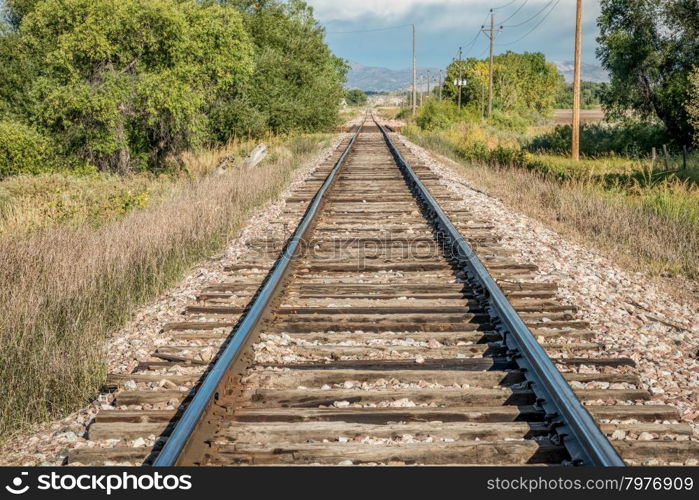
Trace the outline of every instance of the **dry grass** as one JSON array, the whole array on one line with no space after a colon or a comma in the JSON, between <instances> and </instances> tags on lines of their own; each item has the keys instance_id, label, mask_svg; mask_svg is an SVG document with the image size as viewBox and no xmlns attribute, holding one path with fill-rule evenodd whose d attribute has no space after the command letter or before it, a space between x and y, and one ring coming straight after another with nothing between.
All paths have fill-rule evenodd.
<instances>
[{"instance_id":1,"label":"dry grass","mask_svg":"<svg viewBox=\"0 0 699 500\"><path fill-rule=\"evenodd\" d=\"M696 210L696 205L680 211L678 207L684 199L691 200L685 193L686 187L681 187L682 193L673 193L673 186L660 187L640 194L608 189L598 184L576 179L561 182L534 171L480 164L463 160L447 142L426 139L419 134L410 134L411 140L452 160L451 164L461 176L483 191L504 201L507 205L543 222L557 230L602 250L612 259L630 269L657 275L682 275L694 279L699 278L699 229L692 215ZM664 203L669 208L660 210Z\"/></svg>"},{"instance_id":2,"label":"dry grass","mask_svg":"<svg viewBox=\"0 0 699 500\"><path fill-rule=\"evenodd\" d=\"M320 148L320 137L289 140L287 147L276 147L268 161L250 170L178 181L178 189L165 200L94 227L59 224L39 232L0 236L0 300L4 305L0 326L0 436L5 437L31 423L49 419L80 406L94 396L105 376L104 353L107 336L126 320L135 307L153 298L184 275L193 264L221 248L242 226L251 212L280 193L288 183L292 172Z\"/></svg>"},{"instance_id":3,"label":"dry grass","mask_svg":"<svg viewBox=\"0 0 699 500\"><path fill-rule=\"evenodd\" d=\"M402 109L399 107L391 107L385 106L377 108L377 113L380 118L387 120L395 120Z\"/></svg>"},{"instance_id":4,"label":"dry grass","mask_svg":"<svg viewBox=\"0 0 699 500\"><path fill-rule=\"evenodd\" d=\"M107 173L89 172L84 173L56 172L8 177L0 182L0 236L41 231L59 225L70 225L76 227L87 225L94 227L122 217L132 211L155 205L191 187L192 181L206 177L217 165L219 159L223 154L231 158L231 165L239 164L248 152L257 144L253 141L235 141L222 148L182 154L184 169L167 173L155 174L144 172L131 174L125 177ZM267 142L273 155L284 149L284 139L271 137ZM294 144L304 140L302 136L292 139Z\"/></svg>"}]
</instances>

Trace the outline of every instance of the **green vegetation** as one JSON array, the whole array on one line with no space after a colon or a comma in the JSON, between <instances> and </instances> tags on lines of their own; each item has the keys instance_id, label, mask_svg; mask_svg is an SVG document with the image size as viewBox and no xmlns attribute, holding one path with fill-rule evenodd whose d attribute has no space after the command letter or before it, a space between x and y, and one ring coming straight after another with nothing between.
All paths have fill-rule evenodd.
<instances>
[{"instance_id":1,"label":"green vegetation","mask_svg":"<svg viewBox=\"0 0 699 500\"><path fill-rule=\"evenodd\" d=\"M362 106L366 105L368 99L366 93L359 89L350 89L346 94L346 101L349 106Z\"/></svg>"},{"instance_id":2,"label":"green vegetation","mask_svg":"<svg viewBox=\"0 0 699 500\"><path fill-rule=\"evenodd\" d=\"M301 0L220 0L222 4L233 6L242 13L245 26L254 45L254 57L255 71L240 95L229 96L220 103L240 121L230 120L236 131L243 135L249 130L264 129L277 133L288 133L293 131L312 132L328 129L336 125L337 115L344 93L343 86L347 67L344 61L334 56L324 42L324 29L314 20L312 9ZM216 128L222 141L231 135L228 128L219 124ZM225 111L220 118L226 125Z\"/></svg>"},{"instance_id":3,"label":"green vegetation","mask_svg":"<svg viewBox=\"0 0 699 500\"><path fill-rule=\"evenodd\" d=\"M594 109L600 107L602 97L607 88L607 84L588 81L581 81L580 98L581 96L581 109ZM566 83L559 89L554 106L558 109L571 109L573 106L573 85Z\"/></svg>"},{"instance_id":4,"label":"green vegetation","mask_svg":"<svg viewBox=\"0 0 699 500\"><path fill-rule=\"evenodd\" d=\"M0 179L23 172L30 173L37 173L51 169L53 160L53 148L49 141L30 127L21 123L9 121L0 121Z\"/></svg>"},{"instance_id":5,"label":"green vegetation","mask_svg":"<svg viewBox=\"0 0 699 500\"><path fill-rule=\"evenodd\" d=\"M56 166L76 169L88 164L106 172L159 171L182 166L180 155L186 150L197 150L208 145L222 144L236 137L258 137L270 132L315 131L334 126L343 90L345 65L330 53L323 41L323 30L312 17L312 10L300 0L253 2L237 1L151 0L9 0L6 28L0 34L0 63L6 70L0 76L0 119L15 124L26 139L54 146ZM0 178L15 172L37 172L36 158L28 158L8 167L14 157L0 157ZM52 168L48 162L41 170Z\"/></svg>"},{"instance_id":6,"label":"green vegetation","mask_svg":"<svg viewBox=\"0 0 699 500\"><path fill-rule=\"evenodd\" d=\"M653 146L660 152L663 146L671 142L666 129L660 124L627 120L616 124L600 123L582 124L580 131L580 153L587 157L597 157L615 155L636 158L646 158L650 156ZM533 137L527 145L528 150L534 152L546 152L558 154L569 155L571 150L571 138L572 134L571 125L559 125L552 130L548 130Z\"/></svg>"},{"instance_id":7,"label":"green vegetation","mask_svg":"<svg viewBox=\"0 0 699 500\"><path fill-rule=\"evenodd\" d=\"M509 51L494 57L493 88L493 109L509 115L517 114L525 117L538 116L548 116L552 111L559 90L564 84L563 78L558 72L554 64L547 61L542 53L526 53L520 54ZM459 90L455 83L459 78L464 81L461 90L461 99L462 105L470 107L479 114L484 115L487 106L488 86L488 61L470 58L462 61L455 61L449 65L443 88L443 98L457 102Z\"/></svg>"},{"instance_id":8,"label":"green vegetation","mask_svg":"<svg viewBox=\"0 0 699 500\"><path fill-rule=\"evenodd\" d=\"M600 29L598 55L604 68L610 72L611 80L608 91L603 96L604 107L616 118L624 117L630 109L643 118L656 117L664 123L672 140L679 145L690 145L692 138L692 127L689 113L685 106L691 95L690 75L699 58L699 5L696 0L680 0L669 2L659 2L652 0L602 0L598 24Z\"/></svg>"}]
</instances>

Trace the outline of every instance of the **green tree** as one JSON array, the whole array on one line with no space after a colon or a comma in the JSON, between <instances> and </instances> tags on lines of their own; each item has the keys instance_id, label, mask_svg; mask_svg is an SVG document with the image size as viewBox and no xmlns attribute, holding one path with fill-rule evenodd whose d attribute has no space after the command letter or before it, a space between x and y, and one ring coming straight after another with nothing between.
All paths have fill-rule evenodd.
<instances>
[{"instance_id":1,"label":"green tree","mask_svg":"<svg viewBox=\"0 0 699 500\"><path fill-rule=\"evenodd\" d=\"M600 29L598 55L604 68L610 72L611 82L603 100L605 109L613 116L622 117L631 109L643 118L659 117L677 143L686 143L689 139L692 131L685 105L690 93L689 76L690 70L699 58L699 2L695 0L654 1L649 0L601 0L602 8L598 23Z\"/></svg>"},{"instance_id":2,"label":"green tree","mask_svg":"<svg viewBox=\"0 0 699 500\"><path fill-rule=\"evenodd\" d=\"M293 130L316 131L333 126L344 94L343 86L347 69L345 62L333 55L324 41L324 30L313 17L313 9L300 0L291 0L284 2L277 0L222 0L222 3L236 6L244 14L245 24L254 42L256 68L251 80L244 90L242 102L255 111L254 121L265 120L267 128L275 132L286 133ZM230 125L223 126L219 123L215 125L219 138L223 139ZM239 121L222 112L218 120L233 124ZM244 130L249 126L243 121L240 125ZM245 115L238 115L240 120L245 120Z\"/></svg>"},{"instance_id":3,"label":"green tree","mask_svg":"<svg viewBox=\"0 0 699 500\"><path fill-rule=\"evenodd\" d=\"M201 144L206 138L207 111L217 96L231 92L245 84L252 72L252 48L238 11L215 4L173 0L42 0L22 15L16 40L10 42L19 45L14 59L0 50L17 68L26 68L18 82L2 82L3 92L16 99L18 86L25 101L24 118L53 135L67 154L73 154L103 169L124 172L134 165L160 167L169 156Z\"/></svg>"},{"instance_id":4,"label":"green tree","mask_svg":"<svg viewBox=\"0 0 699 500\"><path fill-rule=\"evenodd\" d=\"M366 93L360 89L352 89L346 92L346 101L348 105L353 106L362 106L366 104L368 99Z\"/></svg>"},{"instance_id":5,"label":"green tree","mask_svg":"<svg viewBox=\"0 0 699 500\"><path fill-rule=\"evenodd\" d=\"M554 64L547 62L543 53L526 53L520 54L509 51L494 57L493 88L493 108L506 113L529 114L533 113L548 114L552 109L559 89L564 83ZM487 105L488 85L488 61L470 58L463 61L455 61L447 69L447 75L443 89L443 95L455 101L458 99L458 88L455 83L461 78L462 82L462 103L480 111Z\"/></svg>"},{"instance_id":6,"label":"green tree","mask_svg":"<svg viewBox=\"0 0 699 500\"><path fill-rule=\"evenodd\" d=\"M455 61L449 65L446 72L446 77L443 86L443 98L452 100L458 102L459 87L458 83L461 79L461 99L462 105L469 105L475 109L481 109L486 101L487 97L488 79L488 67L487 62L473 58L460 61Z\"/></svg>"},{"instance_id":7,"label":"green tree","mask_svg":"<svg viewBox=\"0 0 699 500\"><path fill-rule=\"evenodd\" d=\"M125 172L132 168L160 168L184 150L209 142L224 142L235 136L257 136L268 132L313 131L333 126L343 96L346 65L327 48L322 27L314 20L312 9L300 0L64 0L6 0L5 20L0 26L0 118L28 126L51 141L66 159L88 162L106 170Z\"/></svg>"},{"instance_id":8,"label":"green tree","mask_svg":"<svg viewBox=\"0 0 699 500\"><path fill-rule=\"evenodd\" d=\"M581 108L588 109L599 107L602 102L602 98L607 87L607 83L601 83L589 81L581 81ZM560 88L554 105L558 109L568 109L572 108L573 102L573 88L572 84L566 84Z\"/></svg>"}]
</instances>

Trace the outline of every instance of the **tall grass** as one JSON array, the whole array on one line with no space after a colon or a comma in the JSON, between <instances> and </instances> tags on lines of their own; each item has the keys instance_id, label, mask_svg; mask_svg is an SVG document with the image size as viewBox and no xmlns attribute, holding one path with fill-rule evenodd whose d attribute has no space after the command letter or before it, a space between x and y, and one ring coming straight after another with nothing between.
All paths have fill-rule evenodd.
<instances>
[{"instance_id":1,"label":"tall grass","mask_svg":"<svg viewBox=\"0 0 699 500\"><path fill-rule=\"evenodd\" d=\"M287 148L276 148L272 160L245 171L235 170L228 174L191 179L171 196L160 203L136 210L96 227L84 225L55 225L43 231L0 237L0 300L4 309L0 319L0 433L3 437L29 424L55 417L80 406L94 396L105 376L105 349L107 336L124 322L136 306L153 298L184 275L194 263L220 249L239 229L252 211L280 193L289 181L291 173L320 146L317 137L292 140Z\"/></svg>"},{"instance_id":2,"label":"tall grass","mask_svg":"<svg viewBox=\"0 0 699 500\"><path fill-rule=\"evenodd\" d=\"M256 145L256 141L236 139L223 148L184 153L181 158L184 168L160 173L134 172L126 176L87 170L80 172L73 170L12 176L0 181L0 238L7 235L42 231L57 225L69 225L77 227L87 225L95 227L122 217L133 211L157 204L191 187L192 182L207 176L217 165L221 157L225 156L231 166L241 163L243 159ZM284 141L296 150L305 141L317 142L317 136L296 136L286 140L281 137L266 137L271 160L282 151L290 152Z\"/></svg>"}]
</instances>

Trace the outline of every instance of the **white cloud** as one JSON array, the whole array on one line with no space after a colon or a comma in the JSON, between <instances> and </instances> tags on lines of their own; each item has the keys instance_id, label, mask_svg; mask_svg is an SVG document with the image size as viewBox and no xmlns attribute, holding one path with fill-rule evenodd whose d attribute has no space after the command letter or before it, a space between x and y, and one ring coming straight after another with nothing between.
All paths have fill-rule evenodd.
<instances>
[{"instance_id":1,"label":"white cloud","mask_svg":"<svg viewBox=\"0 0 699 500\"><path fill-rule=\"evenodd\" d=\"M403 0L305 0L315 8L315 17L327 27L330 46L344 57L379 65L398 66L391 63L409 42L409 30L380 31L363 35L342 35L343 31L367 30L416 23L418 37L418 56L424 60L432 60L439 64L452 57L462 44L468 56L482 57L488 50L485 36L477 36L481 24L485 22L490 8L495 7L495 21L497 26L511 16L505 23L505 28L496 41L496 53L506 50L525 51L541 51L556 60L572 59L576 0L560 0L541 25L537 26L550 0L528 0L522 7L523 0ZM598 31L595 21L599 14L600 6L599 1L584 2L583 57L594 61L595 39Z\"/></svg>"},{"instance_id":2,"label":"white cloud","mask_svg":"<svg viewBox=\"0 0 699 500\"><path fill-rule=\"evenodd\" d=\"M353 22L359 20L367 21L373 19L372 26L382 26L398 21L420 24L425 28L445 29L480 23L494 3L487 0L347 0L343 1L331 0L306 0L314 8L317 19L323 23ZM513 19L525 20L547 4L549 0L530 0ZM575 13L575 0L560 0L550 18L566 18ZM521 4L517 1L508 6L509 0L501 0L496 3L496 15L508 16ZM599 12L599 2L587 2L584 6L584 17L586 21L595 19Z\"/></svg>"},{"instance_id":3,"label":"white cloud","mask_svg":"<svg viewBox=\"0 0 699 500\"><path fill-rule=\"evenodd\" d=\"M344 1L330 0L308 0L308 3L314 7L318 19L323 22L346 20L350 21L369 16L376 17L377 21L404 18L414 10L423 7L460 7L471 6L475 4L485 5L485 2L477 0L472 1L456 0L348 0Z\"/></svg>"}]
</instances>

